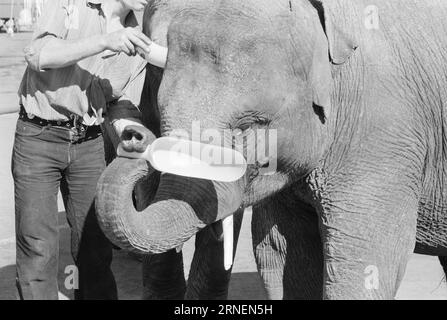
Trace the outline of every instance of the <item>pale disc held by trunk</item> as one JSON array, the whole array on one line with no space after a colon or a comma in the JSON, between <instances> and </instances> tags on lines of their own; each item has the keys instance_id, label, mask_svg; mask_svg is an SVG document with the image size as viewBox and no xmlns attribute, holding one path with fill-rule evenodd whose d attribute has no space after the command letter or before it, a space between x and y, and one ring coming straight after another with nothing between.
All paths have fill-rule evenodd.
<instances>
[{"instance_id":1,"label":"pale disc held by trunk","mask_svg":"<svg viewBox=\"0 0 447 320\"><path fill-rule=\"evenodd\" d=\"M125 151L121 145L118 147L117 154L122 157L144 159L149 162L158 171L187 177L203 179L226 182L232 182L238 180L245 174L247 167L247 163L243 155L238 151L228 148L187 140L170 137L157 138L143 153Z\"/></svg>"}]
</instances>

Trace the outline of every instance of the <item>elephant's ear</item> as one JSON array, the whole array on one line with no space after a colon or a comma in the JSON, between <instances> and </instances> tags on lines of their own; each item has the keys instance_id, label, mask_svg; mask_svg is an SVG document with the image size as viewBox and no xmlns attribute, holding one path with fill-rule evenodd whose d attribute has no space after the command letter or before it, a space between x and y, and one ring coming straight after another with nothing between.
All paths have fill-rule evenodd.
<instances>
[{"instance_id":1,"label":"elephant's ear","mask_svg":"<svg viewBox=\"0 0 447 320\"><path fill-rule=\"evenodd\" d=\"M327 4L319 0L310 0L311 3L317 11L320 19L320 23L327 38L330 60L333 64L338 65L345 63L352 54L358 47L357 43L346 34L342 29L337 26L335 22L335 18L332 13Z\"/></svg>"},{"instance_id":2,"label":"elephant's ear","mask_svg":"<svg viewBox=\"0 0 447 320\"><path fill-rule=\"evenodd\" d=\"M313 104L321 108L323 112L323 118L328 118L330 112L331 96L333 82L328 54L328 46L327 39L322 31L317 29L314 45L311 69L310 70L310 81L312 90Z\"/></svg>"},{"instance_id":3,"label":"elephant's ear","mask_svg":"<svg viewBox=\"0 0 447 320\"><path fill-rule=\"evenodd\" d=\"M340 31L333 22L329 12L325 10L325 5L320 1L310 1L318 13L319 20L315 24L315 40L313 58L310 78L313 92L313 100L314 104L322 108L324 112L324 116L326 119L330 111L330 103L332 87L333 83L331 71L331 63L339 65L345 63L358 46Z\"/></svg>"}]
</instances>

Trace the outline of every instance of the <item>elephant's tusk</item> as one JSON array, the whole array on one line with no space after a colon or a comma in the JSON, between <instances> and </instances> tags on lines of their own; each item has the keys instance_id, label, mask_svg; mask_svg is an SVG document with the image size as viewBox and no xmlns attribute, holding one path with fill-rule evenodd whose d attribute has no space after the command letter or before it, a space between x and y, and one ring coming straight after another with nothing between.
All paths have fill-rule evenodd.
<instances>
[{"instance_id":1,"label":"elephant's tusk","mask_svg":"<svg viewBox=\"0 0 447 320\"><path fill-rule=\"evenodd\" d=\"M223 229L224 251L224 266L227 271L232 267L233 263L233 242L234 238L233 233L234 232L233 225L233 215L226 217L222 222Z\"/></svg>"},{"instance_id":2,"label":"elephant's tusk","mask_svg":"<svg viewBox=\"0 0 447 320\"><path fill-rule=\"evenodd\" d=\"M179 246L175 248L176 252L176 253L180 253L181 252L183 248L183 244L181 245L179 245Z\"/></svg>"}]
</instances>

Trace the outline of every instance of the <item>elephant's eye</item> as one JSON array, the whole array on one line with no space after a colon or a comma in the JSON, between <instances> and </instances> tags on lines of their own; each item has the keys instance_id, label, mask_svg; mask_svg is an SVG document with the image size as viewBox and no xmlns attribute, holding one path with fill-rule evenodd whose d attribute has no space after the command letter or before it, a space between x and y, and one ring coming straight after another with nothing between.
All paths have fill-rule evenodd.
<instances>
[{"instance_id":1,"label":"elephant's eye","mask_svg":"<svg viewBox=\"0 0 447 320\"><path fill-rule=\"evenodd\" d=\"M186 55L195 57L198 56L198 51L199 51L197 46L194 42L190 41L181 41L179 45L180 45L180 52Z\"/></svg>"},{"instance_id":2,"label":"elephant's eye","mask_svg":"<svg viewBox=\"0 0 447 320\"><path fill-rule=\"evenodd\" d=\"M195 42L187 40L188 41L181 41L180 44L180 52L186 56L190 58L197 58L201 55L202 55L206 58L211 60L214 64L218 65L221 61L221 57L219 52L220 51L210 46L200 46L195 43Z\"/></svg>"},{"instance_id":3,"label":"elephant's eye","mask_svg":"<svg viewBox=\"0 0 447 320\"><path fill-rule=\"evenodd\" d=\"M245 131L251 127L254 126L261 126L261 127L269 125L271 121L267 115L262 112L258 111L245 111L244 113L237 116L234 120L231 126L232 129L240 129L241 131Z\"/></svg>"},{"instance_id":4,"label":"elephant's eye","mask_svg":"<svg viewBox=\"0 0 447 320\"><path fill-rule=\"evenodd\" d=\"M204 50L208 55L214 64L219 65L221 61L221 58L219 52L214 48L209 47L205 47Z\"/></svg>"}]
</instances>

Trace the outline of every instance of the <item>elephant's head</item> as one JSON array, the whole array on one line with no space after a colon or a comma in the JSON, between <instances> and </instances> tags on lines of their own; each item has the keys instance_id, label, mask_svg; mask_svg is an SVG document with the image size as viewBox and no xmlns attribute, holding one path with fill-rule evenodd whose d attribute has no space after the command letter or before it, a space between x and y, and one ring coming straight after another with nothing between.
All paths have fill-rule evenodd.
<instances>
[{"instance_id":1,"label":"elephant's head","mask_svg":"<svg viewBox=\"0 0 447 320\"><path fill-rule=\"evenodd\" d=\"M152 1L145 13L145 32L154 40L169 47L167 64L158 92L158 102L161 136L180 132L192 139L230 145L236 141L245 140L244 149L249 165L246 175L237 182L227 183L180 177L162 173L157 193L151 205L139 213L134 207L132 194L136 181L149 173L148 164L143 161L119 159L107 169L100 181L97 204L100 223L111 240L122 247L156 253L163 252L180 245L202 228L235 212L239 207L249 205L270 195L314 169L328 148L328 120L331 116L331 98L332 86L331 63L343 63L354 48L348 41L338 41L321 4L307 1L236 0L218 1L197 0L191 1L173 0L167 1ZM151 135L145 128L137 127L126 131L126 148L141 150L141 144L150 143Z\"/></svg>"}]
</instances>

